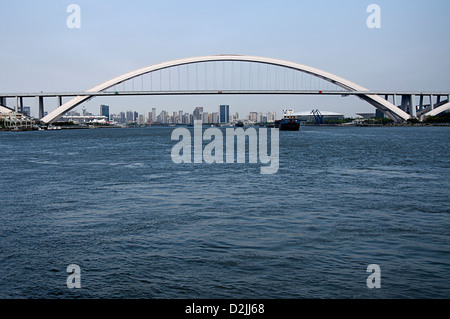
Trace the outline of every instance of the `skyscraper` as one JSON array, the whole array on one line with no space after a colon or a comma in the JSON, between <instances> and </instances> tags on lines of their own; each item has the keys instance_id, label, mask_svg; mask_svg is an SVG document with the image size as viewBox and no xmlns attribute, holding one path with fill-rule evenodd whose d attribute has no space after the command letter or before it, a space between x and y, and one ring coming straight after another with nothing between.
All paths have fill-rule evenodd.
<instances>
[{"instance_id":1,"label":"skyscraper","mask_svg":"<svg viewBox=\"0 0 450 319\"><path fill-rule=\"evenodd\" d=\"M219 111L220 117L220 123L229 123L229 105L220 105Z\"/></svg>"},{"instance_id":2,"label":"skyscraper","mask_svg":"<svg viewBox=\"0 0 450 319\"><path fill-rule=\"evenodd\" d=\"M151 122L156 122L157 120L156 112L156 108L152 108L152 113Z\"/></svg>"},{"instance_id":3,"label":"skyscraper","mask_svg":"<svg viewBox=\"0 0 450 319\"><path fill-rule=\"evenodd\" d=\"M31 107L24 106L23 109L23 114L29 117L31 117Z\"/></svg>"},{"instance_id":4,"label":"skyscraper","mask_svg":"<svg viewBox=\"0 0 450 319\"><path fill-rule=\"evenodd\" d=\"M134 120L134 115L133 111L127 111L126 114L126 122L128 123L132 123Z\"/></svg>"},{"instance_id":5,"label":"skyscraper","mask_svg":"<svg viewBox=\"0 0 450 319\"><path fill-rule=\"evenodd\" d=\"M196 107L193 113L194 119L195 120L202 120L203 108L204 107Z\"/></svg>"},{"instance_id":6,"label":"skyscraper","mask_svg":"<svg viewBox=\"0 0 450 319\"><path fill-rule=\"evenodd\" d=\"M105 116L107 121L111 120L110 119L110 113L109 106L107 105L101 105L100 110L100 116Z\"/></svg>"}]
</instances>

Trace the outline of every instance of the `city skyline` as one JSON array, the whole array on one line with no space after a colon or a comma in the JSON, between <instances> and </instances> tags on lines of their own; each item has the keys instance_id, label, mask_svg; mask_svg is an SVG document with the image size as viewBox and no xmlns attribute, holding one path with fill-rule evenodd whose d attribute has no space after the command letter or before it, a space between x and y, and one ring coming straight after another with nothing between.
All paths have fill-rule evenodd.
<instances>
[{"instance_id":1,"label":"city skyline","mask_svg":"<svg viewBox=\"0 0 450 319\"><path fill-rule=\"evenodd\" d=\"M239 121L246 121L251 123L268 122L273 122L278 119L276 112L272 111L265 113L258 111L249 112L245 117L240 116L238 112L230 113L230 105L219 105L217 112L206 112L204 107L196 107L191 113L181 110L172 112L162 109L158 113L158 108L152 107L150 112L140 113L134 110L128 110L117 113L111 113L109 105L100 105L98 113L92 113L88 111L83 107L80 113L77 108L67 113L63 117L63 121L69 120L75 117L79 120L84 117L83 121L88 120L99 119L103 117L108 121L123 124L132 123L136 123L140 125L151 124L194 124L194 120L199 120L206 124L221 124L235 123ZM226 120L221 120L220 113L224 106L228 108L228 114Z\"/></svg>"}]
</instances>

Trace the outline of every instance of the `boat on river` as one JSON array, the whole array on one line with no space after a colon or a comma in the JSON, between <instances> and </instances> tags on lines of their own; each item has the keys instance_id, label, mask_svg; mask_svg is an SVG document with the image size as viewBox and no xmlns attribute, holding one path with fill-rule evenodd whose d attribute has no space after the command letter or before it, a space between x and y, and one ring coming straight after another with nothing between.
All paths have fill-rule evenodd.
<instances>
[{"instance_id":1,"label":"boat on river","mask_svg":"<svg viewBox=\"0 0 450 319\"><path fill-rule=\"evenodd\" d=\"M294 115L294 111L291 109L285 109L287 110L283 110L283 118L275 121L275 128L277 128L281 131L300 131L301 121Z\"/></svg>"}]
</instances>

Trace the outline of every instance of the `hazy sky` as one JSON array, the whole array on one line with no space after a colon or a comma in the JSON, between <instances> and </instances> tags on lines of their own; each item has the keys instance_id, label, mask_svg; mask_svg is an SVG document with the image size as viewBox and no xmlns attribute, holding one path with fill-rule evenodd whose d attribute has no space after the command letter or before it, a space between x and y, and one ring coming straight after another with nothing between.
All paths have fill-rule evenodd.
<instances>
[{"instance_id":1,"label":"hazy sky","mask_svg":"<svg viewBox=\"0 0 450 319\"><path fill-rule=\"evenodd\" d=\"M449 22L450 1L363 0L275 1L252 0L164 1L58 0L2 1L0 3L0 92L83 91L120 74L152 64L185 57L230 53L263 56L288 60L315 67L341 76L372 90L417 90L428 91L449 90L450 62ZM100 104L110 104L113 113L129 110L148 112L153 106L160 110L192 112L194 106L203 106L207 112L216 112L219 104L230 104L231 112L247 113L251 111L276 111L280 113L283 108L290 107L300 112L315 109L341 112L351 117L356 112L374 112L373 107L355 98L299 96L273 97L261 96L192 96L188 97L96 98L87 103L88 110L98 114ZM369 15L365 9L373 2L381 7L381 29L369 29L365 23ZM69 14L65 11L71 3L81 6L81 29L68 29L66 22ZM46 111L51 111L55 104L49 98ZM24 103L34 107L34 99Z\"/></svg>"}]
</instances>

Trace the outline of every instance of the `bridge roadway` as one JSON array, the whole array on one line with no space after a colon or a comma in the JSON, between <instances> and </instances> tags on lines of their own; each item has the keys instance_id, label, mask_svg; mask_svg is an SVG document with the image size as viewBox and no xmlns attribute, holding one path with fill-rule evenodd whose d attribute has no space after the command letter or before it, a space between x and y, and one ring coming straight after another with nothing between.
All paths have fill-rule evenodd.
<instances>
[{"instance_id":1,"label":"bridge roadway","mask_svg":"<svg viewBox=\"0 0 450 319\"><path fill-rule=\"evenodd\" d=\"M106 97L111 96L131 96L196 95L300 95L317 95L357 96L363 99L367 95L384 97L385 101L390 99L393 101L393 105L397 105L398 95L401 99L401 103L398 107L403 110L409 110L409 104L418 97L419 103L412 102L419 107L413 110L413 117L417 117L421 120L424 116L436 115L450 109L450 92L398 91L367 91L323 90L200 90L178 91L154 91L113 91L91 92L50 92L28 93L0 93L0 113L5 113L15 110L7 106L6 99L11 98L15 99L15 108L18 112L22 112L23 102L23 98L34 98L39 109L39 119L43 118L44 114L44 98L57 98L59 106L63 105L63 97L69 98L80 97L89 99L95 97L102 96ZM424 97L427 97L428 104L425 103Z\"/></svg>"}]
</instances>

